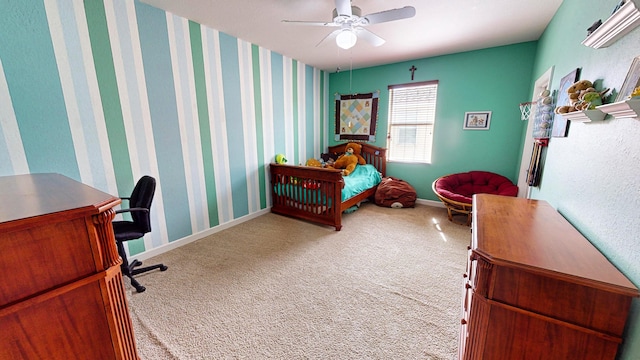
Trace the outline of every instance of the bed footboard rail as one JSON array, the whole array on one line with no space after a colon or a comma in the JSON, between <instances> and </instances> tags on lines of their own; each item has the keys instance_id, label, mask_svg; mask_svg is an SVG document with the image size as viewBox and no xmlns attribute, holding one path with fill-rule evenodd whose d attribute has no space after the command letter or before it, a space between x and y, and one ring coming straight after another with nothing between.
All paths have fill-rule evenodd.
<instances>
[{"instance_id":1,"label":"bed footboard rail","mask_svg":"<svg viewBox=\"0 0 640 360\"><path fill-rule=\"evenodd\" d=\"M335 227L338 231L341 227L341 190L344 184L340 170L278 164L271 163L270 170L272 201L272 212Z\"/></svg>"}]
</instances>

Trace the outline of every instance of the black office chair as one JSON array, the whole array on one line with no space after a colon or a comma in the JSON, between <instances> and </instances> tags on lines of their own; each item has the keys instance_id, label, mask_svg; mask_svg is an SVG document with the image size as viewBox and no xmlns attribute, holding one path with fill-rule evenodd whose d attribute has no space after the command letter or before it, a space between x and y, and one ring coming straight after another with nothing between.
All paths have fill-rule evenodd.
<instances>
[{"instance_id":1,"label":"black office chair","mask_svg":"<svg viewBox=\"0 0 640 360\"><path fill-rule=\"evenodd\" d=\"M142 262L136 259L129 263L127 257L124 247L124 242L141 238L147 233L151 231L150 216L150 208L154 195L156 186L156 182L154 178L150 176L143 176L136 184L130 197L122 197L123 200L128 200L129 208L125 208L116 211L116 214L126 212L131 214L132 221L113 221L113 228L119 254L123 261L121 268L123 275L130 278L132 286L140 293L146 290L133 276L142 273L157 269L164 271L168 269L166 265L161 264L135 269L135 267L141 266Z\"/></svg>"}]
</instances>

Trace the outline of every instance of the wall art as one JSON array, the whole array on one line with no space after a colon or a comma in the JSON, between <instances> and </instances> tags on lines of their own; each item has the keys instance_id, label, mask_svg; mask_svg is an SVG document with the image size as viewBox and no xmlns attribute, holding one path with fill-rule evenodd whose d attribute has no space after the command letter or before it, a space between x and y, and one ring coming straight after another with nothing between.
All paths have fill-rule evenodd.
<instances>
[{"instance_id":1,"label":"wall art","mask_svg":"<svg viewBox=\"0 0 640 360\"><path fill-rule=\"evenodd\" d=\"M491 116L492 112L490 111L478 111L474 112L467 112L465 113L463 129L474 130L488 130L490 125Z\"/></svg>"},{"instance_id":2,"label":"wall art","mask_svg":"<svg viewBox=\"0 0 640 360\"><path fill-rule=\"evenodd\" d=\"M629 99L631 94L634 90L636 88L640 86L640 56L633 58L631 66L628 72L624 82L616 98L615 102L625 101Z\"/></svg>"},{"instance_id":3,"label":"wall art","mask_svg":"<svg viewBox=\"0 0 640 360\"><path fill-rule=\"evenodd\" d=\"M374 142L376 127L378 109L379 91L370 93L346 95L335 94L335 141L345 140L350 141L365 141Z\"/></svg>"},{"instance_id":4,"label":"wall art","mask_svg":"<svg viewBox=\"0 0 640 360\"><path fill-rule=\"evenodd\" d=\"M567 92L568 88L572 85L579 79L579 75L580 69L578 68L561 78L559 88L557 94L556 106L559 107L559 106L570 105L569 97ZM568 121L564 117L559 114L554 114L553 125L551 136L554 137L566 137L568 133Z\"/></svg>"}]
</instances>

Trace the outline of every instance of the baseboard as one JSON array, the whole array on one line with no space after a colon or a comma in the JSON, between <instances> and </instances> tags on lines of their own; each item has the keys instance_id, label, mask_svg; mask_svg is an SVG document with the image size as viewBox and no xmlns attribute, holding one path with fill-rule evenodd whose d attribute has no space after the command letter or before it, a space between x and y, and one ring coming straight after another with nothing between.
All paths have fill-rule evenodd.
<instances>
[{"instance_id":1,"label":"baseboard","mask_svg":"<svg viewBox=\"0 0 640 360\"><path fill-rule=\"evenodd\" d=\"M270 212L270 207L256 212L203 231L185 237L160 246L156 248L131 256L133 258L142 261L164 253L216 233ZM424 199L417 199L415 204L444 208L443 202Z\"/></svg>"},{"instance_id":2,"label":"baseboard","mask_svg":"<svg viewBox=\"0 0 640 360\"><path fill-rule=\"evenodd\" d=\"M270 207L254 213L246 215L215 227L204 230L171 242L141 253L132 256L130 257L142 261L185 245L192 242L203 238L234 226L270 212Z\"/></svg>"},{"instance_id":3,"label":"baseboard","mask_svg":"<svg viewBox=\"0 0 640 360\"><path fill-rule=\"evenodd\" d=\"M436 207L445 208L444 204L442 202L438 201L423 199L417 199L416 202L418 204Z\"/></svg>"}]
</instances>

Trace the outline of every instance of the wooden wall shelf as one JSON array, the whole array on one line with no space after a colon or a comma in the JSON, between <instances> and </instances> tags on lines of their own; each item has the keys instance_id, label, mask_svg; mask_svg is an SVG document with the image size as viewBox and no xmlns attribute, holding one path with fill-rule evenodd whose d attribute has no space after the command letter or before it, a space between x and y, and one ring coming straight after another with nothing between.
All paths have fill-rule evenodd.
<instances>
[{"instance_id":1,"label":"wooden wall shelf","mask_svg":"<svg viewBox=\"0 0 640 360\"><path fill-rule=\"evenodd\" d=\"M640 0L629 0L614 13L599 27L584 40L582 44L596 49L608 47L612 44L635 28L640 25L640 6L635 3L640 4Z\"/></svg>"},{"instance_id":2,"label":"wooden wall shelf","mask_svg":"<svg viewBox=\"0 0 640 360\"><path fill-rule=\"evenodd\" d=\"M636 99L631 99L614 103L601 105L596 108L616 118L640 118L640 98L634 98Z\"/></svg>"},{"instance_id":3,"label":"wooden wall shelf","mask_svg":"<svg viewBox=\"0 0 640 360\"><path fill-rule=\"evenodd\" d=\"M593 109L595 110L590 110L576 111L568 113L561 114L564 118L573 122L582 122L601 121L605 119L606 113L598 109Z\"/></svg>"}]
</instances>

